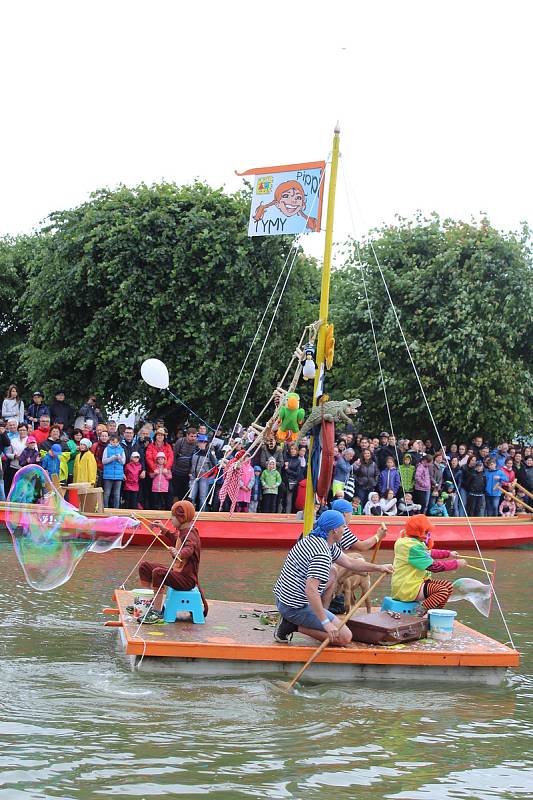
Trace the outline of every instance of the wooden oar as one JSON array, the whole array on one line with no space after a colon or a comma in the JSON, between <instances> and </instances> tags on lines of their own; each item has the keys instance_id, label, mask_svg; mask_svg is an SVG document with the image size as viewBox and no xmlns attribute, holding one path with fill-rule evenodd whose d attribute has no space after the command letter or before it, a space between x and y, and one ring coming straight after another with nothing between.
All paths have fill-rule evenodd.
<instances>
[{"instance_id":1,"label":"wooden oar","mask_svg":"<svg viewBox=\"0 0 533 800\"><path fill-rule=\"evenodd\" d=\"M474 570L479 571L490 576L492 576L494 573L479 567L469 564L464 565L469 568Z\"/></svg>"},{"instance_id":2,"label":"wooden oar","mask_svg":"<svg viewBox=\"0 0 533 800\"><path fill-rule=\"evenodd\" d=\"M512 493L504 489L500 486L496 486L502 493L511 498L514 502L519 504L525 508L529 511L533 513L533 508L527 504L515 495Z\"/></svg>"},{"instance_id":3,"label":"wooden oar","mask_svg":"<svg viewBox=\"0 0 533 800\"><path fill-rule=\"evenodd\" d=\"M375 563L381 545L382 539L380 539L376 542L370 564L371 563ZM387 531L387 529L384 523L381 523L380 528L377 530L383 530Z\"/></svg>"},{"instance_id":4,"label":"wooden oar","mask_svg":"<svg viewBox=\"0 0 533 800\"><path fill-rule=\"evenodd\" d=\"M6 511L12 511L27 510L31 512L40 513L44 510L48 509L52 506L52 502L40 504L36 503L27 503L10 501L0 502L0 510Z\"/></svg>"},{"instance_id":5,"label":"wooden oar","mask_svg":"<svg viewBox=\"0 0 533 800\"><path fill-rule=\"evenodd\" d=\"M294 678L284 687L289 692L305 671L316 659L318 657L331 641L329 635L315 651L304 665L298 672ZM350 619L353 614L362 604L388 573L382 573L370 588L349 610L341 619L338 628L339 629Z\"/></svg>"},{"instance_id":6,"label":"wooden oar","mask_svg":"<svg viewBox=\"0 0 533 800\"><path fill-rule=\"evenodd\" d=\"M533 499L533 493L530 492L522 486L516 481L515 481L512 487L516 487L526 494L528 496Z\"/></svg>"}]
</instances>

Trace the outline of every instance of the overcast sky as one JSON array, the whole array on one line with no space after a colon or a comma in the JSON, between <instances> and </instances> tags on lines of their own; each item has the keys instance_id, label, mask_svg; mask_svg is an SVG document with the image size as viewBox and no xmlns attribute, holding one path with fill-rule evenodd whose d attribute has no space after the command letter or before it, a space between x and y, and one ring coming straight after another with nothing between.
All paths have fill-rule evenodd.
<instances>
[{"instance_id":1,"label":"overcast sky","mask_svg":"<svg viewBox=\"0 0 533 800\"><path fill-rule=\"evenodd\" d=\"M51 211L78 205L97 187L166 180L184 183L198 178L232 191L242 185L233 170L325 158L330 150L333 127L339 118L343 159L350 186L363 214L356 213L357 233L421 209L468 220L484 211L498 228L515 229L523 219L533 224L531 93L533 6L528 0L499 2L408 0L349 2L331 0L179 2L104 0L19 2L1 5L2 127L2 174L0 196L0 235L31 231ZM338 191L337 240L352 231L342 179ZM312 250L320 251L322 235L314 235Z\"/></svg>"}]
</instances>

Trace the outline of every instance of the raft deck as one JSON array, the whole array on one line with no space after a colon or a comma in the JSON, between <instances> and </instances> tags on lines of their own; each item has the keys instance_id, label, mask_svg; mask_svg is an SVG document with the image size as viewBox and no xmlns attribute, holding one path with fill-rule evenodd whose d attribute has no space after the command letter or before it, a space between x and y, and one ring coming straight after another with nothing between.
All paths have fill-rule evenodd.
<instances>
[{"instance_id":1,"label":"raft deck","mask_svg":"<svg viewBox=\"0 0 533 800\"><path fill-rule=\"evenodd\" d=\"M278 644L273 637L273 626L260 623L259 613L273 610L273 606L211 600L205 624L193 624L188 614L173 624L140 625L126 613L126 606L132 603L133 593L116 589L115 598L118 607L120 632L123 646L132 668L198 677L230 677L255 674L282 676L290 678L311 655L318 645L302 634L295 634L290 645ZM518 652L467 626L456 621L452 640L444 642L429 639L389 646L376 646L352 642L347 648L328 647L303 675L302 680L316 681L406 680L411 679L497 685L503 682L507 668L519 666ZM367 614L364 610L355 614Z\"/></svg>"}]
</instances>

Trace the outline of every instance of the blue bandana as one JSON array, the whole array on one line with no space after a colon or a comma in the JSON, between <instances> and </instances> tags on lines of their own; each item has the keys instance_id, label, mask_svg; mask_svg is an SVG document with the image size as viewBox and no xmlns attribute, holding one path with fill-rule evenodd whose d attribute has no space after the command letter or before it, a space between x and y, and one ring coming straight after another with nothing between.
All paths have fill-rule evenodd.
<instances>
[{"instance_id":1,"label":"blue bandana","mask_svg":"<svg viewBox=\"0 0 533 800\"><path fill-rule=\"evenodd\" d=\"M347 500L343 499L337 499L331 504L331 508L336 511L343 513L352 513L352 506Z\"/></svg>"},{"instance_id":2,"label":"blue bandana","mask_svg":"<svg viewBox=\"0 0 533 800\"><path fill-rule=\"evenodd\" d=\"M327 539L330 531L346 523L343 516L339 511L333 510L329 510L322 513L317 520L314 529L309 534L320 538Z\"/></svg>"}]
</instances>

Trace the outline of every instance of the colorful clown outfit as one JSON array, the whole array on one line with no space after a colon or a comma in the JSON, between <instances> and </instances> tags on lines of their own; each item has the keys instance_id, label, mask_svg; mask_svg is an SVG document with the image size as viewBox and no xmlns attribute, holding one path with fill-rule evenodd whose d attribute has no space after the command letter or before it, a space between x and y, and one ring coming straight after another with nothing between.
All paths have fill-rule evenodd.
<instances>
[{"instance_id":1,"label":"colorful clown outfit","mask_svg":"<svg viewBox=\"0 0 533 800\"><path fill-rule=\"evenodd\" d=\"M421 600L421 605L427 610L444 607L453 591L453 585L448 580L432 580L430 574L458 569L459 565L457 559L449 559L450 551L432 548L431 535L433 524L425 515L419 514L408 519L406 527L394 545L394 570L391 583L391 592L394 599L406 602Z\"/></svg>"}]
</instances>

